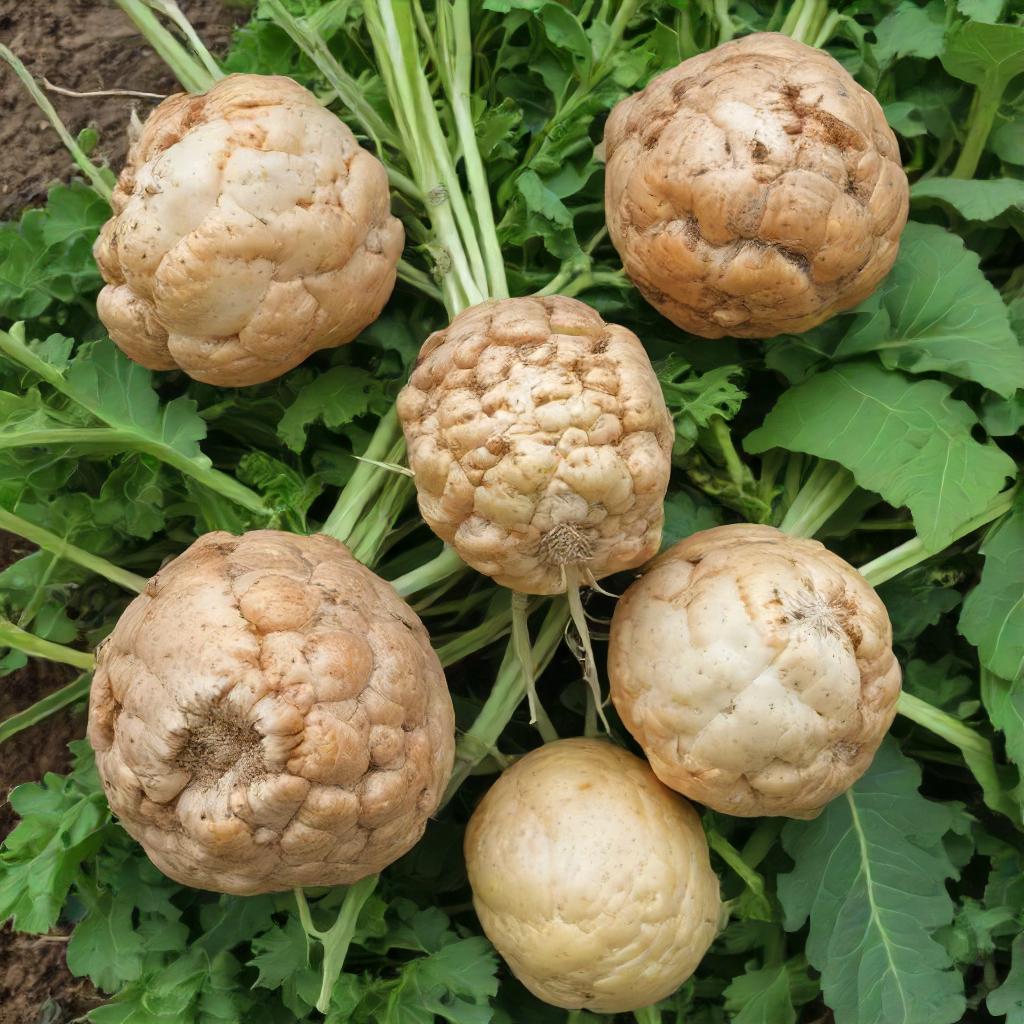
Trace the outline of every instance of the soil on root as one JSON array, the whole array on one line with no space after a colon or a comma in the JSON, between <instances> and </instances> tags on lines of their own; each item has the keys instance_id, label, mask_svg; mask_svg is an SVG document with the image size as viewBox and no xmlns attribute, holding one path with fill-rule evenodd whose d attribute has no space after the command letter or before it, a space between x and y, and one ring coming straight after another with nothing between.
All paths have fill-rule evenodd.
<instances>
[{"instance_id":1,"label":"soil on root","mask_svg":"<svg viewBox=\"0 0 1024 1024\"><path fill-rule=\"evenodd\" d=\"M57 86L79 92L112 89L125 89L166 95L182 89L154 51L146 45L124 13L110 0L0 0L0 38L22 61L41 85L44 77ZM42 203L49 187L72 176L74 165L54 131L7 65L0 65L0 220L16 219L24 207ZM99 143L91 158L120 171L127 147L126 131L132 106L143 120L160 100L115 96L76 98L47 91L47 95L73 135L91 124L99 130ZM233 26L248 19L244 5L226 4L221 0L180 0L180 5L208 47L215 53L225 50Z\"/></svg>"}]
</instances>

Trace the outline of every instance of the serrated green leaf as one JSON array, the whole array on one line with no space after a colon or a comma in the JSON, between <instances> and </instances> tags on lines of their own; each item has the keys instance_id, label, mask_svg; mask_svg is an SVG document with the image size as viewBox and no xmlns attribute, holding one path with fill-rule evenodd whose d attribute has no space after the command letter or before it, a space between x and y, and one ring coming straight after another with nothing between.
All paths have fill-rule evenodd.
<instances>
[{"instance_id":1,"label":"serrated green leaf","mask_svg":"<svg viewBox=\"0 0 1024 1024\"><path fill-rule=\"evenodd\" d=\"M522 244L532 237L540 237L548 251L558 259L568 259L578 254L580 250L573 227L573 216L564 203L533 169L527 169L516 178L515 186L525 214L518 223L512 216L515 207L510 208L510 214L501 226L502 237L507 243Z\"/></svg>"},{"instance_id":2,"label":"serrated green leaf","mask_svg":"<svg viewBox=\"0 0 1024 1024\"><path fill-rule=\"evenodd\" d=\"M784 393L761 426L746 438L745 447L754 454L778 447L835 461L849 469L860 486L880 494L895 507L909 506L920 539L933 552L949 545L956 527L983 511L1015 472L1013 460L991 443L978 443L970 433L977 420L969 406L952 398L950 386L936 380L915 381L871 363L857 362L821 373Z\"/></svg>"},{"instance_id":3,"label":"serrated green leaf","mask_svg":"<svg viewBox=\"0 0 1024 1024\"><path fill-rule=\"evenodd\" d=\"M786 913L785 928L795 931L810 919L807 958L821 973L824 997L839 1024L959 1024L965 1007L962 978L953 971L948 955L930 933L953 920L953 905L944 884L955 872L941 842L954 823L948 808L919 796L920 769L901 754L893 740L885 740L868 772L845 794L833 800L813 822L788 822L783 832L783 847L796 863L793 871L778 878L778 894Z\"/></svg>"},{"instance_id":4,"label":"serrated green leaf","mask_svg":"<svg viewBox=\"0 0 1024 1024\"><path fill-rule=\"evenodd\" d=\"M994 219L1010 208L1024 208L1024 181L1008 178L980 180L965 180L953 178L930 178L914 184L911 189L911 199L917 201L937 201L952 207L962 216L970 220L986 221Z\"/></svg>"},{"instance_id":5,"label":"serrated green leaf","mask_svg":"<svg viewBox=\"0 0 1024 1024\"><path fill-rule=\"evenodd\" d=\"M17 930L43 934L53 926L83 861L94 853L101 844L110 816L89 758L83 755L78 772L63 777L47 773L42 782L22 785L12 791L9 798L12 808L22 820L7 837L0 852L0 921L11 919Z\"/></svg>"},{"instance_id":6,"label":"serrated green leaf","mask_svg":"<svg viewBox=\"0 0 1024 1024\"><path fill-rule=\"evenodd\" d=\"M160 465L154 460L141 456L127 458L112 469L102 485L96 507L96 523L116 527L120 532L147 540L165 527L164 493L160 483Z\"/></svg>"},{"instance_id":7,"label":"serrated green leaf","mask_svg":"<svg viewBox=\"0 0 1024 1024\"><path fill-rule=\"evenodd\" d=\"M335 366L301 389L295 399L288 407L278 424L278 435L294 452L301 452L305 446L307 430L313 423L322 422L330 429L337 430L369 411L373 402L381 393L381 385L372 374L360 368L348 366Z\"/></svg>"},{"instance_id":8,"label":"serrated green leaf","mask_svg":"<svg viewBox=\"0 0 1024 1024\"><path fill-rule=\"evenodd\" d=\"M1019 498L1014 507L989 533L980 549L985 561L980 582L967 596L960 619L960 632L978 648L982 664L996 675L1008 680L1018 680L1024 673L1024 499Z\"/></svg>"},{"instance_id":9,"label":"serrated green leaf","mask_svg":"<svg viewBox=\"0 0 1024 1024\"><path fill-rule=\"evenodd\" d=\"M82 920L77 923L67 947L67 961L69 969L77 976L88 976L96 986L108 992L117 991L125 982L136 980L141 976L144 957L147 951L143 937L135 930L132 919L133 907L130 902L106 893L96 899Z\"/></svg>"},{"instance_id":10,"label":"serrated green leaf","mask_svg":"<svg viewBox=\"0 0 1024 1024\"><path fill-rule=\"evenodd\" d=\"M55 302L74 304L79 297L86 298L96 293L103 282L91 254L91 248L101 226L110 214L109 206L93 189L78 183L69 186L59 185L50 190L45 208L25 211L20 224L0 224L0 317L12 320L36 318L54 308ZM73 310L58 310L62 321L72 314Z\"/></svg>"},{"instance_id":11,"label":"serrated green leaf","mask_svg":"<svg viewBox=\"0 0 1024 1024\"><path fill-rule=\"evenodd\" d=\"M403 969L397 983L390 991L381 1024L434 1024L437 1017L454 1024L489 1024L493 1013L488 1001L497 993L497 958L486 939L478 936L453 942L431 954L409 962Z\"/></svg>"},{"instance_id":12,"label":"serrated green leaf","mask_svg":"<svg viewBox=\"0 0 1024 1024\"><path fill-rule=\"evenodd\" d=\"M249 451L239 461L236 474L241 482L251 485L266 499L267 506L274 511L283 524L296 532L306 532L306 515L311 505L322 491L322 482L315 476L306 478L279 460L262 451Z\"/></svg>"},{"instance_id":13,"label":"serrated green leaf","mask_svg":"<svg viewBox=\"0 0 1024 1024\"><path fill-rule=\"evenodd\" d=\"M775 967L767 967L748 972L735 978L724 990L725 1008L732 1016L732 1024L795 1024L796 1015L790 990L789 973L785 963Z\"/></svg>"},{"instance_id":14,"label":"serrated green leaf","mask_svg":"<svg viewBox=\"0 0 1024 1024\"><path fill-rule=\"evenodd\" d=\"M1014 910L1005 906L987 907L975 899L966 898L962 902L951 925L938 931L935 936L946 947L955 963L964 966L978 962L991 955L995 951L997 939L1003 934L1014 934L1017 929Z\"/></svg>"},{"instance_id":15,"label":"serrated green leaf","mask_svg":"<svg viewBox=\"0 0 1024 1024\"><path fill-rule=\"evenodd\" d=\"M249 965L256 968L259 972L255 985L264 988L278 988L294 973L309 966L308 942L301 923L297 917L290 916L284 927L275 926L252 939L252 948L255 955L248 961Z\"/></svg>"},{"instance_id":16,"label":"serrated green leaf","mask_svg":"<svg viewBox=\"0 0 1024 1024\"><path fill-rule=\"evenodd\" d=\"M702 374L695 372L685 360L672 356L657 368L657 375L667 407L672 415L676 430L674 454L681 455L690 449L696 441L699 429L708 426L714 416L730 421L737 413L747 394L732 381L742 376L742 367L729 365L714 368Z\"/></svg>"}]
</instances>

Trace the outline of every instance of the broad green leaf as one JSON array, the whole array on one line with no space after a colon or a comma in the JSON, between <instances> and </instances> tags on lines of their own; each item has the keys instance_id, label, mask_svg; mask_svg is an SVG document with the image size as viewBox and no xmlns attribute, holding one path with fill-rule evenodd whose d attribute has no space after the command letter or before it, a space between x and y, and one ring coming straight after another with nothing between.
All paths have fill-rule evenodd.
<instances>
[{"instance_id":1,"label":"broad green leaf","mask_svg":"<svg viewBox=\"0 0 1024 1024\"><path fill-rule=\"evenodd\" d=\"M943 50L945 30L945 12L943 4L934 0L922 7L907 0L903 0L895 10L880 21L874 31L877 41L872 52L878 64L883 66L900 57L917 57L927 59L939 56Z\"/></svg>"},{"instance_id":2,"label":"broad green leaf","mask_svg":"<svg viewBox=\"0 0 1024 1024\"><path fill-rule=\"evenodd\" d=\"M201 911L202 946L211 956L230 950L273 925L274 897L269 895L243 897L221 896L216 902L204 904Z\"/></svg>"},{"instance_id":3,"label":"broad green leaf","mask_svg":"<svg viewBox=\"0 0 1024 1024\"><path fill-rule=\"evenodd\" d=\"M767 967L748 972L733 979L723 992L726 1011L730 1013L733 1024L795 1024L796 1015L790 990L789 971L784 963L776 967Z\"/></svg>"},{"instance_id":4,"label":"broad green leaf","mask_svg":"<svg viewBox=\"0 0 1024 1024\"><path fill-rule=\"evenodd\" d=\"M784 908L786 929L795 930L810 922L807 950L808 961L821 972L824 997L839 1024L959 1024L965 1006L962 977L953 970L948 955L930 933L953 920L953 905L944 884L956 872L942 845L954 821L947 806L927 800L919 795L920 769L901 754L893 740L885 740L868 772L848 792L832 801L814 821L786 823L782 844L795 863L793 871L778 878L778 894Z\"/></svg>"},{"instance_id":5,"label":"broad green leaf","mask_svg":"<svg viewBox=\"0 0 1024 1024\"><path fill-rule=\"evenodd\" d=\"M998 293L980 272L978 255L966 249L958 236L933 225L909 224L904 234L897 263L872 302L874 308L857 317L834 351L834 359L847 359L874 352L885 366L916 373L939 371L977 382L1006 397L1024 385L1024 349L1011 328L1008 312Z\"/></svg>"},{"instance_id":6,"label":"broad green leaf","mask_svg":"<svg viewBox=\"0 0 1024 1024\"><path fill-rule=\"evenodd\" d=\"M986 431L993 437L1008 437L1017 433L1024 424L1024 388L1010 399L1004 399L994 395L986 395L982 404L981 421Z\"/></svg>"},{"instance_id":7,"label":"broad green leaf","mask_svg":"<svg viewBox=\"0 0 1024 1024\"><path fill-rule=\"evenodd\" d=\"M938 623L942 616L957 607L961 600L961 594L949 582L938 578L926 568L916 567L899 575L878 587L878 594L886 605L893 628L894 644L909 647L925 629Z\"/></svg>"},{"instance_id":8,"label":"broad green leaf","mask_svg":"<svg viewBox=\"0 0 1024 1024\"><path fill-rule=\"evenodd\" d=\"M59 356L63 350L26 342L22 325L16 325L8 332L0 332L0 353L29 369L108 426L175 453L204 468L209 467L209 461L200 451L198 441L206 436L206 424L197 412L194 400L178 397L162 407L153 386L151 372L129 360L109 341L92 342L80 347L73 360L65 366Z\"/></svg>"},{"instance_id":9,"label":"broad green leaf","mask_svg":"<svg viewBox=\"0 0 1024 1024\"><path fill-rule=\"evenodd\" d=\"M1024 71L1024 27L1004 24L988 24L977 21L968 21L954 26L947 34L945 49L940 58L945 68L952 76L976 85L989 84L1000 93L1016 75Z\"/></svg>"},{"instance_id":10,"label":"broad green leaf","mask_svg":"<svg viewBox=\"0 0 1024 1024\"><path fill-rule=\"evenodd\" d=\"M980 383L1005 397L1024 385L1024 350L1011 321L1011 312L981 271L977 254L965 248L960 237L939 227L910 222L904 233L896 264L877 292L851 313L836 318L803 335L782 337L769 343L766 359L770 367L784 373L791 382L800 382L823 365L874 353L885 367L919 373L938 371ZM983 182L956 182L966 186L988 184Z\"/></svg>"},{"instance_id":11,"label":"broad green leaf","mask_svg":"<svg viewBox=\"0 0 1024 1024\"><path fill-rule=\"evenodd\" d=\"M969 18L978 21L994 23L998 21L1006 0L957 0L957 10Z\"/></svg>"},{"instance_id":12,"label":"broad green leaf","mask_svg":"<svg viewBox=\"0 0 1024 1024\"><path fill-rule=\"evenodd\" d=\"M110 342L93 342L80 348L65 377L64 392L110 426L128 430L159 442L193 460L205 459L197 443L206 436L206 424L196 412L196 403L190 399L177 398L162 407L152 384L152 373L129 359Z\"/></svg>"},{"instance_id":13,"label":"broad green leaf","mask_svg":"<svg viewBox=\"0 0 1024 1024\"><path fill-rule=\"evenodd\" d=\"M1012 966L1002 984L990 992L986 998L986 1006L989 1012L996 1016L1005 1016L1006 1024L1024 1024L1024 934L1015 937L1012 946Z\"/></svg>"},{"instance_id":14,"label":"broad green leaf","mask_svg":"<svg viewBox=\"0 0 1024 1024\"><path fill-rule=\"evenodd\" d=\"M915 183L911 189L911 199L918 201L937 201L951 206L962 216L969 220L986 221L994 219L1012 207L1024 209L1024 181L1008 178L981 180L965 180L953 178L931 178Z\"/></svg>"},{"instance_id":15,"label":"broad green leaf","mask_svg":"<svg viewBox=\"0 0 1024 1024\"><path fill-rule=\"evenodd\" d=\"M1003 161L1017 165L1024 165L1024 119L1016 119L1004 123L993 132L989 140L989 145L993 152Z\"/></svg>"},{"instance_id":16,"label":"broad green leaf","mask_svg":"<svg viewBox=\"0 0 1024 1024\"><path fill-rule=\"evenodd\" d=\"M928 131L920 110L914 103L907 101L897 101L882 105L887 122L893 130L906 138L913 138L926 135Z\"/></svg>"},{"instance_id":17,"label":"broad green leaf","mask_svg":"<svg viewBox=\"0 0 1024 1024\"><path fill-rule=\"evenodd\" d=\"M978 421L968 405L952 398L950 386L934 380L915 381L873 363L856 362L819 374L784 393L759 428L746 438L745 448L755 454L777 447L835 461L849 469L860 486L882 495L892 506L910 508L919 537L931 552L948 545L956 528L985 509L1016 471L1012 459L991 443L976 442L970 432Z\"/></svg>"},{"instance_id":18,"label":"broad green leaf","mask_svg":"<svg viewBox=\"0 0 1024 1024\"><path fill-rule=\"evenodd\" d=\"M1013 509L990 531L980 549L985 558L980 582L966 597L960 619L960 632L978 648L982 664L997 676L1013 681L1020 679L1024 670L1024 499L1018 498Z\"/></svg>"},{"instance_id":19,"label":"broad green leaf","mask_svg":"<svg viewBox=\"0 0 1024 1024\"><path fill-rule=\"evenodd\" d=\"M980 687L982 700L994 727L1003 733L1007 756L1024 772L1024 676L1010 682L982 668Z\"/></svg>"},{"instance_id":20,"label":"broad green leaf","mask_svg":"<svg viewBox=\"0 0 1024 1024\"><path fill-rule=\"evenodd\" d=\"M305 446L307 430L313 423L322 422L330 429L336 430L369 411L374 401L381 393L381 385L372 374L363 369L350 366L336 366L319 376L300 390L294 401L289 405L278 424L278 435L294 452L301 452Z\"/></svg>"},{"instance_id":21,"label":"broad green leaf","mask_svg":"<svg viewBox=\"0 0 1024 1024\"><path fill-rule=\"evenodd\" d=\"M565 7L557 3L550 2L543 5L537 13L548 38L555 46L569 51L580 61L585 73L589 70L592 60L590 42L577 17Z\"/></svg>"},{"instance_id":22,"label":"broad green leaf","mask_svg":"<svg viewBox=\"0 0 1024 1024\"><path fill-rule=\"evenodd\" d=\"M128 360L110 341L93 342L80 347L71 363L66 362L66 350L58 343L66 340L55 336L42 343L26 343L24 324L15 324L9 332L0 331L0 354L37 375L50 387L71 400L104 425L80 431L69 430L45 440L46 449L57 446L74 451L81 444L98 451L138 451L154 456L222 496L260 515L268 514L258 496L231 476L213 468L210 460L199 448L198 441L206 436L206 422L198 414L195 400L181 396L162 406L153 387L151 372Z\"/></svg>"}]
</instances>

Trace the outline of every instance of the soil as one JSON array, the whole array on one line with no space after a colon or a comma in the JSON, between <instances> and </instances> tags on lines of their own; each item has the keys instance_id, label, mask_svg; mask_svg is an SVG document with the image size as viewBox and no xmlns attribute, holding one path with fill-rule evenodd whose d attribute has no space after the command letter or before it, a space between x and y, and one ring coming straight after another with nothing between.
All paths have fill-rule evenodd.
<instances>
[{"instance_id":1,"label":"soil","mask_svg":"<svg viewBox=\"0 0 1024 1024\"><path fill-rule=\"evenodd\" d=\"M127 89L167 95L181 88L112 0L0 0L0 40L20 57L34 77L77 92L105 89ZM104 1000L87 979L73 978L65 963L66 929L56 928L51 936L18 935L0 928L0 1024L59 1024L77 1019ZM71 178L74 166L53 130L7 65L0 66L0 220L18 218L23 208L42 202L50 185ZM17 823L5 798L10 789L21 782L39 779L46 771L61 773L68 769L67 741L84 736L85 720L82 708L64 710L0 746L0 839ZM51 92L46 93L73 135L90 125L99 131L99 143L92 158L119 170L126 151L126 128L133 106L143 119L159 100L124 97L71 97ZM36 658L24 669L0 680L0 721L69 681L74 671ZM179 0L179 4L213 53L224 51L233 26L247 19L245 4L215 0ZM32 548L19 539L0 533L0 570Z\"/></svg>"},{"instance_id":2,"label":"soil","mask_svg":"<svg viewBox=\"0 0 1024 1024\"><path fill-rule=\"evenodd\" d=\"M21 59L40 85L44 77L53 85L79 92L116 89L166 94L182 90L155 52L145 44L130 21L111 0L0 0L0 39ZM7 64L0 65L0 220L16 218L24 207L42 202L50 185L70 178L74 165L52 128ZM99 130L99 143L91 158L119 170L126 152L126 131L132 106L143 119L159 100L117 96L73 98L47 90L48 97L73 135L91 125ZM232 26L247 19L245 4L220 0L180 0L179 4L209 48L216 54L228 45Z\"/></svg>"}]
</instances>

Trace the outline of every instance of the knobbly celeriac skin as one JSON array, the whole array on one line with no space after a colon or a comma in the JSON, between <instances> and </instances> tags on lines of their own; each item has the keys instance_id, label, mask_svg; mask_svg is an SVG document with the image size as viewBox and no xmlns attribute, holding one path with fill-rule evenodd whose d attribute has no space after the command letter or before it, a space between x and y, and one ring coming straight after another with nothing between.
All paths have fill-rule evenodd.
<instances>
[{"instance_id":1,"label":"knobbly celeriac skin","mask_svg":"<svg viewBox=\"0 0 1024 1024\"><path fill-rule=\"evenodd\" d=\"M606 220L628 275L651 304L681 328L706 337L767 337L786 332L803 332L868 297L892 267L908 211L909 191L896 140L877 101L827 53L774 33L751 34L684 61L614 107L605 127Z\"/></svg>"},{"instance_id":2,"label":"knobbly celeriac skin","mask_svg":"<svg viewBox=\"0 0 1024 1024\"><path fill-rule=\"evenodd\" d=\"M710 867L708 849L700 820L687 802L658 782L646 762L607 742L588 738L552 742L528 754L504 772L475 810L465 834L465 854L474 905L484 931L520 981L539 998L558 1007L610 1013L639 1009L668 996L692 974L717 933L720 907L718 879Z\"/></svg>"},{"instance_id":3,"label":"knobbly celeriac skin","mask_svg":"<svg viewBox=\"0 0 1024 1024\"><path fill-rule=\"evenodd\" d=\"M663 520L663 502L669 479L673 425L649 359L637 336L624 327L605 323L595 310L572 298L549 296L486 301L459 314L446 329L429 336L396 407L403 425L421 513L429 526L475 569L522 593L549 594L565 592L567 570L578 572L581 584L643 563L658 550Z\"/></svg>"},{"instance_id":4,"label":"knobbly celeriac skin","mask_svg":"<svg viewBox=\"0 0 1024 1024\"><path fill-rule=\"evenodd\" d=\"M90 701L89 737L111 809L164 873L185 885L238 894L279 891L297 886L350 884L389 865L417 841L437 806L454 762L454 714L442 669L419 618L391 587L356 561L338 541L323 535L301 536L275 531L254 531L238 537L222 532L206 534L159 572L126 610L99 650Z\"/></svg>"},{"instance_id":5,"label":"knobbly celeriac skin","mask_svg":"<svg viewBox=\"0 0 1024 1024\"><path fill-rule=\"evenodd\" d=\"M664 552L618 602L611 626L608 667L613 702L627 728L642 747L661 781L717 811L738 816L782 815L808 819L865 773L895 714L902 674L892 650L892 628L883 602L854 568L814 540L793 538L765 525L737 524L696 533Z\"/></svg>"},{"instance_id":6,"label":"knobbly celeriac skin","mask_svg":"<svg viewBox=\"0 0 1024 1024\"><path fill-rule=\"evenodd\" d=\"M232 74L201 95L172 95L151 112L131 150L112 197L113 215L100 234L93 251L106 284L97 301L97 310L113 341L132 359L153 370L181 369L197 380L221 386L245 386L277 378L317 350L347 343L379 315L393 288L405 233L391 213L388 179L383 165L359 145L350 130L305 89L286 77Z\"/></svg>"}]
</instances>

